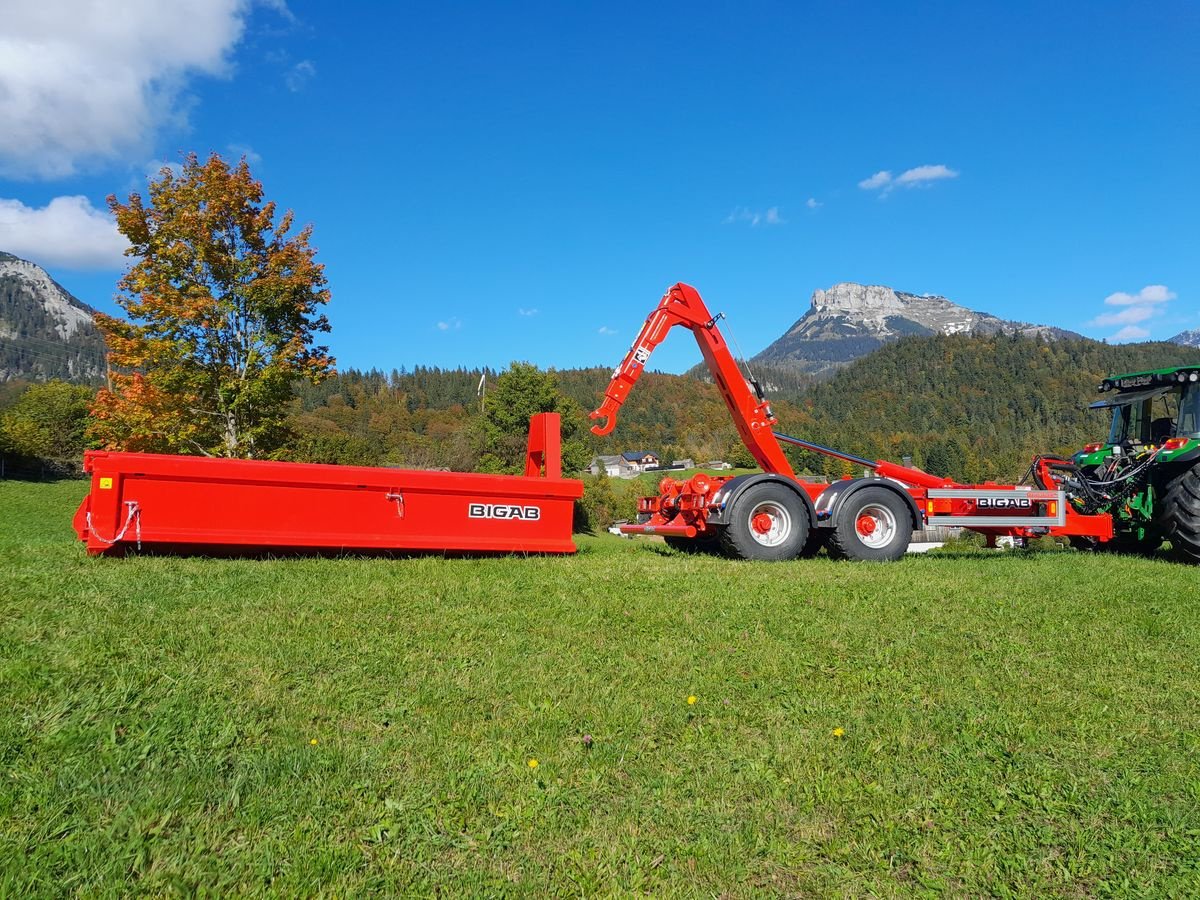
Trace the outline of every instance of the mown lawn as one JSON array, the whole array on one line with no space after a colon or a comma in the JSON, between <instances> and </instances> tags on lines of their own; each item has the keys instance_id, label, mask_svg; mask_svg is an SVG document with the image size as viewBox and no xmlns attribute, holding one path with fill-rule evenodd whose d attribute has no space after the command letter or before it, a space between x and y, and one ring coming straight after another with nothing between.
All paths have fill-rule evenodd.
<instances>
[{"instance_id":1,"label":"mown lawn","mask_svg":"<svg viewBox=\"0 0 1200 900\"><path fill-rule=\"evenodd\" d=\"M0 482L0 895L169 893L578 895L643 892L659 895L1200 895L1200 572L1160 561L1063 553L913 557L888 567L809 560L774 566L681 555L653 543L582 537L576 558L223 560L159 558L87 559L68 527L83 484L26 485Z\"/></svg>"}]
</instances>

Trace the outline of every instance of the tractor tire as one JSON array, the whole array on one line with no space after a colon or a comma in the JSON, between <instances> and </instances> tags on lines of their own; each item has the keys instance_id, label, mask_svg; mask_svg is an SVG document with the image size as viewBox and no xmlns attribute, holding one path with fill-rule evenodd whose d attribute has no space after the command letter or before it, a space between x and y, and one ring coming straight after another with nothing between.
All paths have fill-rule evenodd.
<instances>
[{"instance_id":1,"label":"tractor tire","mask_svg":"<svg viewBox=\"0 0 1200 900\"><path fill-rule=\"evenodd\" d=\"M1171 556L1178 561L1191 564L1200 564L1200 466L1194 466L1168 482L1159 507L1161 511L1160 528L1163 535L1171 544Z\"/></svg>"},{"instance_id":2,"label":"tractor tire","mask_svg":"<svg viewBox=\"0 0 1200 900\"><path fill-rule=\"evenodd\" d=\"M664 536L664 541L668 547L683 553L694 554L718 554L720 550L717 537L689 538L673 535Z\"/></svg>"},{"instance_id":3,"label":"tractor tire","mask_svg":"<svg viewBox=\"0 0 1200 900\"><path fill-rule=\"evenodd\" d=\"M1070 544L1074 549L1085 552L1110 553L1128 555L1152 556L1162 543L1161 537L1152 537L1140 540L1131 534L1125 533L1116 533L1113 538L1108 541L1102 542L1093 538L1078 536L1072 536L1068 539Z\"/></svg>"},{"instance_id":4,"label":"tractor tire","mask_svg":"<svg viewBox=\"0 0 1200 900\"><path fill-rule=\"evenodd\" d=\"M833 558L860 561L896 561L906 553L913 531L913 519L907 504L893 491L880 487L866 487L852 494L839 505L835 514L835 523L827 542L828 553Z\"/></svg>"},{"instance_id":5,"label":"tractor tire","mask_svg":"<svg viewBox=\"0 0 1200 900\"><path fill-rule=\"evenodd\" d=\"M767 561L778 561L796 558L806 545L811 527L808 510L796 493L782 484L774 483L760 483L749 487L737 497L728 523L720 530L719 539L721 551L731 558Z\"/></svg>"}]
</instances>

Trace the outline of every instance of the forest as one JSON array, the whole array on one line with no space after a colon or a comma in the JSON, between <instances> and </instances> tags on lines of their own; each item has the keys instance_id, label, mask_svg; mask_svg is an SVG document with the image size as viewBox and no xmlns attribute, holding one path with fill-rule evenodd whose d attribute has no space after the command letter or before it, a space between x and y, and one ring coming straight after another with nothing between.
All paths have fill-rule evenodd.
<instances>
[{"instance_id":1,"label":"forest","mask_svg":"<svg viewBox=\"0 0 1200 900\"><path fill-rule=\"evenodd\" d=\"M1105 434L1105 415L1086 410L1105 374L1200 361L1200 350L1167 343L1110 345L1088 340L1046 340L1012 335L907 337L882 347L824 380L793 377L756 364L753 374L767 386L781 431L871 458L912 459L916 465L966 481L1019 479L1034 453L1069 452ZM415 366L389 372L346 370L317 384L297 381L286 419L293 436L282 456L291 460L473 471L500 465L489 453L489 425L483 402L503 379L495 370ZM742 465L751 464L715 386L695 376L646 372L620 413L615 433L603 438L590 434L586 413L598 405L611 371L588 368L545 372L571 446L573 464L584 466L593 454L616 454L627 450L652 451L663 459L725 460ZM20 437L37 432L29 417L43 416L43 431L62 429L26 399L21 385L9 383L0 394L0 451L20 454ZM836 477L851 470L839 461L797 451L793 458L799 470ZM56 416L79 416L82 405L58 392ZM83 449L41 440L60 454Z\"/></svg>"}]
</instances>

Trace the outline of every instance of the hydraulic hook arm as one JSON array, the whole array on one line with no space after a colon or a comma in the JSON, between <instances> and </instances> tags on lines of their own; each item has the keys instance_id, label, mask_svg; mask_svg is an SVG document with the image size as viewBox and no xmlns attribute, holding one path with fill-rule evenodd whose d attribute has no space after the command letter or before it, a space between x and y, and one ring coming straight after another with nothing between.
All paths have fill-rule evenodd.
<instances>
[{"instance_id":1,"label":"hydraulic hook arm","mask_svg":"<svg viewBox=\"0 0 1200 900\"><path fill-rule=\"evenodd\" d=\"M615 428L617 413L642 373L653 351L665 338L668 331L677 325L689 328L695 338L715 383L730 412L739 435L759 466L766 472L782 474L794 478L794 472L771 429L777 421L767 401L750 389L716 323L719 317L711 315L696 289L679 282L667 290L659 304L647 319L625 358L614 372L601 405L589 417L604 420L590 429L597 435L607 435Z\"/></svg>"}]
</instances>

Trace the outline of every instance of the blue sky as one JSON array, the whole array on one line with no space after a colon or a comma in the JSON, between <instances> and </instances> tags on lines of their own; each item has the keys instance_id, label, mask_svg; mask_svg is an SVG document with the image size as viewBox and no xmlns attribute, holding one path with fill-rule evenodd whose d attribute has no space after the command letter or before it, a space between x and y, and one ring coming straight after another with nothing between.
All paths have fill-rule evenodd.
<instances>
[{"instance_id":1,"label":"blue sky","mask_svg":"<svg viewBox=\"0 0 1200 900\"><path fill-rule=\"evenodd\" d=\"M330 344L342 367L505 365L515 358L558 367L615 364L666 286L681 279L697 286L749 354L762 349L805 312L812 290L849 280L943 295L972 308L1112 339L1163 338L1200 325L1200 8L1193 3L1030 3L342 4L208 0L45 1L11 13L0 39L0 247L36 260L81 299L109 312L122 261L103 198L143 188L149 171L189 150L248 156L269 197L310 223L332 288ZM700 358L681 333L660 348L651 366L679 372Z\"/></svg>"}]
</instances>

